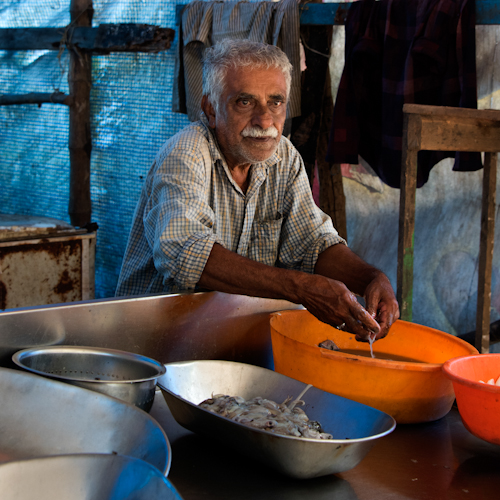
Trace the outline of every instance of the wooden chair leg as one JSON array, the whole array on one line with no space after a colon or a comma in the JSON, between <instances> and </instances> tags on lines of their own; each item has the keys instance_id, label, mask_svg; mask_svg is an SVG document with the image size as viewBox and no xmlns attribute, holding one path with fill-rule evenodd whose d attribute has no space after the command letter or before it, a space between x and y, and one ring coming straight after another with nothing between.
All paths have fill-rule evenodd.
<instances>
[{"instance_id":1,"label":"wooden chair leg","mask_svg":"<svg viewBox=\"0 0 500 500\"><path fill-rule=\"evenodd\" d=\"M415 215L417 167L417 158L418 150L408 149L409 135L417 133L416 131L411 131L411 123L408 123L408 117L405 117L404 131L403 136L403 151L400 196L399 230L398 245L397 288L397 298L400 309L400 318L406 321L412 321L413 281L414 239Z\"/></svg>"},{"instance_id":2,"label":"wooden chair leg","mask_svg":"<svg viewBox=\"0 0 500 500\"><path fill-rule=\"evenodd\" d=\"M475 346L479 352L484 353L489 352L490 340L490 319L491 297L491 287L492 265L494 245L495 217L496 181L497 177L497 153L485 153L483 180L481 227L478 273L478 284L477 305Z\"/></svg>"}]
</instances>

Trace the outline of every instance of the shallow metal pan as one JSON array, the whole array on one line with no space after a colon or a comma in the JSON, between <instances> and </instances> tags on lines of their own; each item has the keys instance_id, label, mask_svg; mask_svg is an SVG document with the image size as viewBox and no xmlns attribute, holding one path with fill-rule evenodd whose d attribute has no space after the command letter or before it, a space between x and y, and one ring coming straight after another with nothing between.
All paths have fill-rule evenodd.
<instances>
[{"instance_id":1,"label":"shallow metal pan","mask_svg":"<svg viewBox=\"0 0 500 500\"><path fill-rule=\"evenodd\" d=\"M2 500L155 500L183 500L169 480L162 475L160 471L150 464L136 458L119 455L99 454L78 454L47 457L11 462L0 465L0 481L2 492Z\"/></svg>"},{"instance_id":2,"label":"shallow metal pan","mask_svg":"<svg viewBox=\"0 0 500 500\"><path fill-rule=\"evenodd\" d=\"M171 459L171 449L166 434L156 421L145 412L131 405L106 395L18 370L0 368L0 462L40 457L50 455L86 453L113 453L130 456L146 461L167 476L170 467Z\"/></svg>"},{"instance_id":3,"label":"shallow metal pan","mask_svg":"<svg viewBox=\"0 0 500 500\"><path fill-rule=\"evenodd\" d=\"M176 421L185 428L223 442L287 475L297 478L308 478L346 471L356 466L366 455L377 440L393 431L396 424L394 419L385 413L357 402L311 387L302 398L307 403L303 407L310 419L319 421L325 431L333 435L334 440L318 440L283 436L252 428L215 414L196 405L215 394L226 394L247 399L259 396L281 403L289 396L297 397L308 385L268 369L237 362L207 360L165 364L167 373L158 379L158 385Z\"/></svg>"}]
</instances>

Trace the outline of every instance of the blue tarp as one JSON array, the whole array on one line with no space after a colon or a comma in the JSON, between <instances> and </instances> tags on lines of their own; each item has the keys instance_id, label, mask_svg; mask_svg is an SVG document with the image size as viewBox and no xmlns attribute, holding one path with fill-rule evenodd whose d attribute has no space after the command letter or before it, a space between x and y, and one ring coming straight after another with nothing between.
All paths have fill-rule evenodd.
<instances>
[{"instance_id":1,"label":"blue tarp","mask_svg":"<svg viewBox=\"0 0 500 500\"><path fill-rule=\"evenodd\" d=\"M170 49L158 54L115 54L92 57L91 128L92 140L91 177L92 221L98 224L96 255L96 299L113 296L136 202L146 174L156 153L164 142L189 122L186 115L171 112L171 103L177 35ZM68 145L69 111L65 105L43 104L40 108L36 105L0 106L0 212L5 213L53 217L70 222L68 214L69 186L69 158ZM68 93L69 53L65 51L0 51L0 84L2 94L15 94L58 91ZM139 0L94 0L93 26L105 23L142 23L175 29L175 4L187 2L172 0L149 1ZM37 27L64 27L70 23L69 0L3 0L0 9L0 28Z\"/></svg>"}]
</instances>

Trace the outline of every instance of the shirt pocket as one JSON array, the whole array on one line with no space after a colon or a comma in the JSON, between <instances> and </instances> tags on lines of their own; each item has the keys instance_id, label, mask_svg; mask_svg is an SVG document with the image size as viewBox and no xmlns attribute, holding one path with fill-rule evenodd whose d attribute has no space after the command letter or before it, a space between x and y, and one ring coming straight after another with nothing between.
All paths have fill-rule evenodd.
<instances>
[{"instance_id":1,"label":"shirt pocket","mask_svg":"<svg viewBox=\"0 0 500 500\"><path fill-rule=\"evenodd\" d=\"M277 260L280 240L280 236L283 218L275 220L257 221L253 222L249 245L248 254L249 258L267 265L274 266Z\"/></svg>"}]
</instances>

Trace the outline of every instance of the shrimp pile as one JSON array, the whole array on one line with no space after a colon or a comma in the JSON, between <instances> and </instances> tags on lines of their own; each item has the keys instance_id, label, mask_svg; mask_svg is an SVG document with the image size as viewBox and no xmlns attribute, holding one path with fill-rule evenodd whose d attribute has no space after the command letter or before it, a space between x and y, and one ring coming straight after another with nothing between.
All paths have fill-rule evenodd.
<instances>
[{"instance_id":1,"label":"shrimp pile","mask_svg":"<svg viewBox=\"0 0 500 500\"><path fill-rule=\"evenodd\" d=\"M500 376L499 376L495 383L495 379L493 378L490 379L486 382L482 380L479 380L480 383L484 383L486 384L500 386Z\"/></svg>"},{"instance_id":2,"label":"shrimp pile","mask_svg":"<svg viewBox=\"0 0 500 500\"><path fill-rule=\"evenodd\" d=\"M255 428L282 435L316 439L333 439L333 435L323 432L319 422L310 420L302 409L297 407L297 404L305 404L300 400L295 400L287 407L287 403L293 398L289 398L280 404L261 397L256 397L247 401L239 396L231 396L218 394L200 403L199 406L212 412L238 422Z\"/></svg>"}]
</instances>

